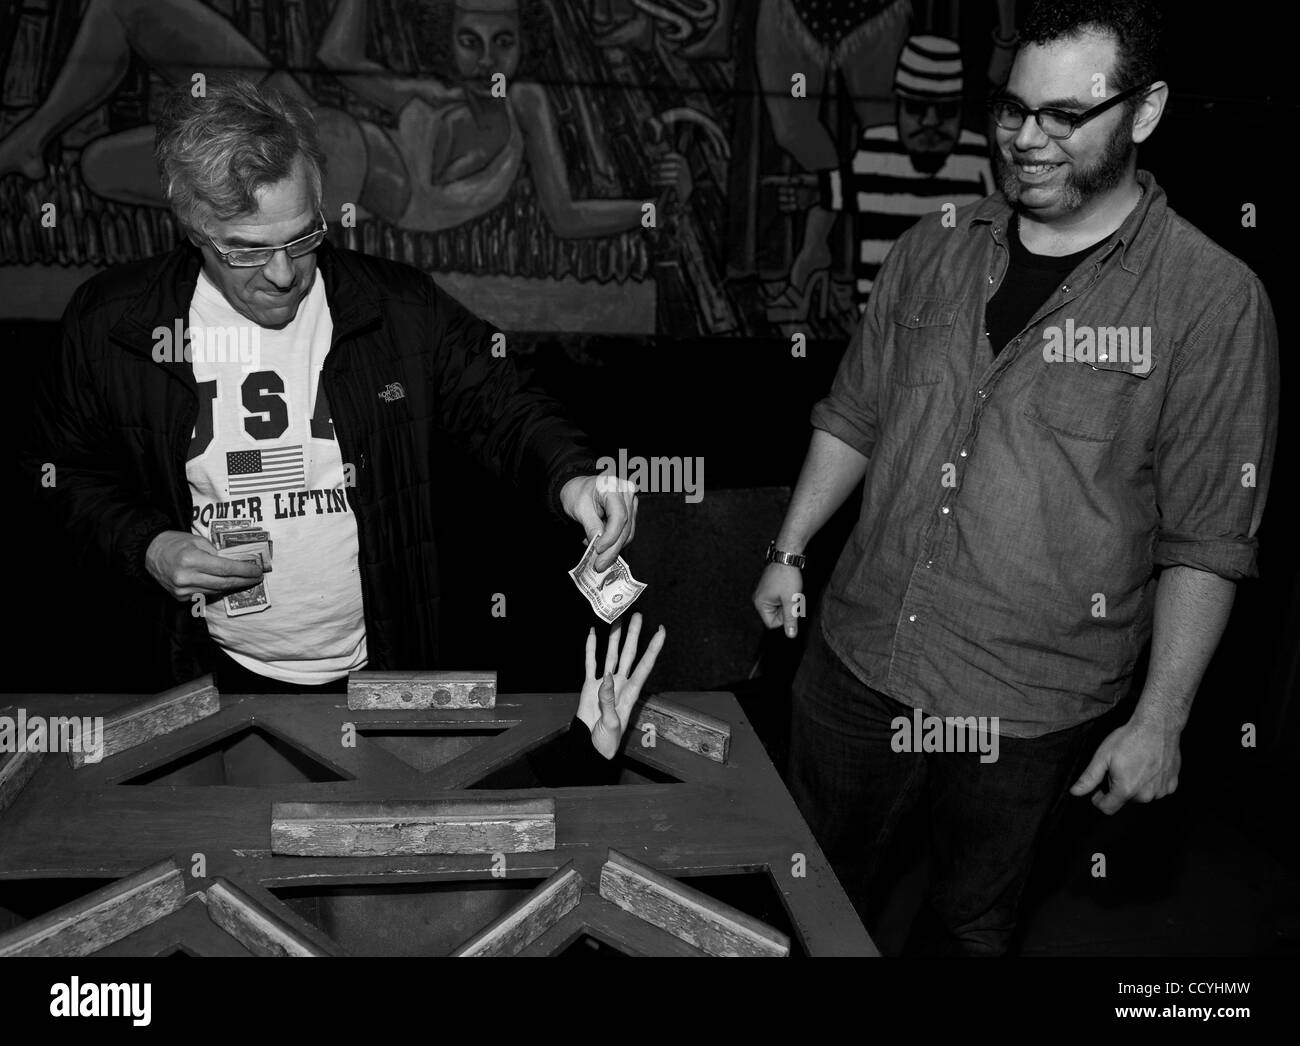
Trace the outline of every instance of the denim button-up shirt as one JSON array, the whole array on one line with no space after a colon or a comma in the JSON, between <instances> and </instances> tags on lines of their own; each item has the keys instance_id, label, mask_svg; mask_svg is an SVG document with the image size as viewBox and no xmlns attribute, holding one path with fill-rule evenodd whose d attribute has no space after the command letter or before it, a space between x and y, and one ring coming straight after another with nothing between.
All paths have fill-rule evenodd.
<instances>
[{"instance_id":1,"label":"denim button-up shirt","mask_svg":"<svg viewBox=\"0 0 1300 1046\"><path fill-rule=\"evenodd\" d=\"M836 567L822 607L823 630L832 649L863 682L901 701L939 716L997 716L1003 735L1032 738L1100 716L1127 693L1136 661L1151 635L1157 566L1184 565L1234 580L1257 575L1257 532L1267 493L1277 428L1278 337L1270 303L1257 276L1175 213L1149 172L1137 173L1145 194L1110 241L1067 277L996 358L984 328L985 307L1007 268L1009 206L997 195L956 211L926 216L899 240L886 262L828 396L814 407L811 422L868 457L860 519Z\"/></svg>"}]
</instances>

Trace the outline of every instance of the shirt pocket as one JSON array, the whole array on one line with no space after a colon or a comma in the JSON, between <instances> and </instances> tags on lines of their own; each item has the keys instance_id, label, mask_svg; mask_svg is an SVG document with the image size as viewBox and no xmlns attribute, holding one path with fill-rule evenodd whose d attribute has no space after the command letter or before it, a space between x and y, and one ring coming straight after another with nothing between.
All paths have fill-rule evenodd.
<instances>
[{"instance_id":1,"label":"shirt pocket","mask_svg":"<svg viewBox=\"0 0 1300 1046\"><path fill-rule=\"evenodd\" d=\"M1154 368L1136 372L1131 363L1116 361L1090 363L1075 361L1041 362L1039 373L1030 386L1030 401L1022 413L1033 422L1072 439L1094 442L1111 442L1119 432L1134 397Z\"/></svg>"},{"instance_id":2,"label":"shirt pocket","mask_svg":"<svg viewBox=\"0 0 1300 1046\"><path fill-rule=\"evenodd\" d=\"M897 384L908 387L931 385L940 382L944 375L957 312L957 304L939 299L914 297L901 300L893 308L894 379Z\"/></svg>"}]
</instances>

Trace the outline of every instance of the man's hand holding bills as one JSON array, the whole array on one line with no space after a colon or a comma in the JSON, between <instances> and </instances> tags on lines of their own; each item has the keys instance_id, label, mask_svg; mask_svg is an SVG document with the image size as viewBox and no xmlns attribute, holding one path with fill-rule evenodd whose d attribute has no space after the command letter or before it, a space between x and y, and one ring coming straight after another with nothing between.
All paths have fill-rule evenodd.
<instances>
[{"instance_id":1,"label":"man's hand holding bills","mask_svg":"<svg viewBox=\"0 0 1300 1046\"><path fill-rule=\"evenodd\" d=\"M252 561L259 565L264 574L272 570L272 554L273 544L266 529L258 526L251 520L214 520L210 531L213 544L217 547L218 555L227 559ZM223 602L228 616L241 616L266 610L270 604L265 582L264 578L252 587L226 595Z\"/></svg>"},{"instance_id":2,"label":"man's hand holding bills","mask_svg":"<svg viewBox=\"0 0 1300 1046\"><path fill-rule=\"evenodd\" d=\"M638 598L647 586L633 577L627 564L620 555L605 571L596 571L595 566L597 537L592 539L579 563L569 573L575 584L591 604L594 611L604 622L611 623Z\"/></svg>"}]
</instances>

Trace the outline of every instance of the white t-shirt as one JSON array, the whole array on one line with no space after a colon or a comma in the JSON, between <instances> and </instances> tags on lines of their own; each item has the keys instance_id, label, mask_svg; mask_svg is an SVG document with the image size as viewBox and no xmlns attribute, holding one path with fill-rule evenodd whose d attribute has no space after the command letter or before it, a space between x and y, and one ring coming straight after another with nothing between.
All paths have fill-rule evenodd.
<instances>
[{"instance_id":1,"label":"white t-shirt","mask_svg":"<svg viewBox=\"0 0 1300 1046\"><path fill-rule=\"evenodd\" d=\"M272 545L272 571L263 575L270 606L258 612L229 616L223 599L208 599L205 618L212 638L233 660L250 670L287 683L314 685L331 681L366 665L367 655L358 559L357 527L344 493L344 470L319 375L331 345L332 320L319 273L292 322L282 330L264 329L236 312L205 274L200 273L188 317L193 369L200 393L200 414L191 443L186 470L194 502L193 533L210 541L213 519L250 519L267 531Z\"/></svg>"}]
</instances>

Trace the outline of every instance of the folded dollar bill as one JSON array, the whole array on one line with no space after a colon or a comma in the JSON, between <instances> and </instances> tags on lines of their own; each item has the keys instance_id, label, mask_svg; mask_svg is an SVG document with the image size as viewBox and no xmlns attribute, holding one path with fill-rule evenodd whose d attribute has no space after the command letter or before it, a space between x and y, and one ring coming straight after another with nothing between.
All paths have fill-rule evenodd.
<instances>
[{"instance_id":1,"label":"folded dollar bill","mask_svg":"<svg viewBox=\"0 0 1300 1046\"><path fill-rule=\"evenodd\" d=\"M594 567L596 538L592 539L579 563L568 573L574 583L591 604L594 611L604 622L611 623L625 611L639 596L647 586L633 577L626 562L619 556L606 570L597 572Z\"/></svg>"},{"instance_id":2,"label":"folded dollar bill","mask_svg":"<svg viewBox=\"0 0 1300 1046\"><path fill-rule=\"evenodd\" d=\"M270 608L269 596L266 588L266 582L264 578L250 588L230 593L222 598L227 615L232 617L261 612ZM269 554L267 550L256 545L246 545L219 550L218 555L232 559L244 559L261 564Z\"/></svg>"}]
</instances>

